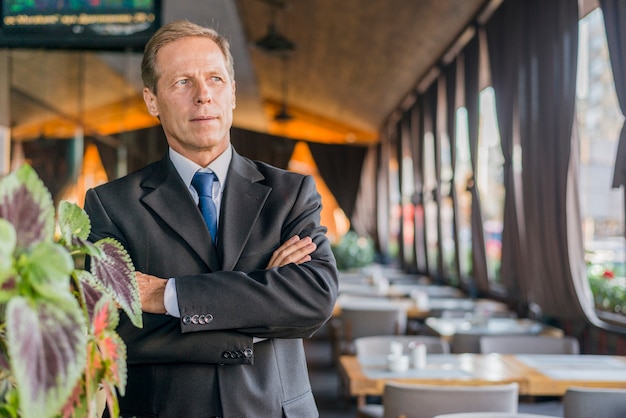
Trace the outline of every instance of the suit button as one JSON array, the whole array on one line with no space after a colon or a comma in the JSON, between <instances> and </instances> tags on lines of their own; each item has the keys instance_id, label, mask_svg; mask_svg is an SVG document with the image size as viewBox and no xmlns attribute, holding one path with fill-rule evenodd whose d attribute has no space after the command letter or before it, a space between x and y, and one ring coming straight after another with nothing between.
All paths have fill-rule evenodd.
<instances>
[{"instance_id":1,"label":"suit button","mask_svg":"<svg viewBox=\"0 0 626 418\"><path fill-rule=\"evenodd\" d=\"M199 323L202 324L206 324L205 315L200 315L199 318Z\"/></svg>"},{"instance_id":2,"label":"suit button","mask_svg":"<svg viewBox=\"0 0 626 418\"><path fill-rule=\"evenodd\" d=\"M229 359L230 357L231 359L231 353L228 351L226 351L222 353L223 358Z\"/></svg>"},{"instance_id":3,"label":"suit button","mask_svg":"<svg viewBox=\"0 0 626 418\"><path fill-rule=\"evenodd\" d=\"M253 353L252 349L248 348L246 349L245 349L243 353L245 358L251 358L253 354Z\"/></svg>"},{"instance_id":4,"label":"suit button","mask_svg":"<svg viewBox=\"0 0 626 418\"><path fill-rule=\"evenodd\" d=\"M199 320L199 315L193 315L191 318L191 322L195 324L198 324Z\"/></svg>"},{"instance_id":5,"label":"suit button","mask_svg":"<svg viewBox=\"0 0 626 418\"><path fill-rule=\"evenodd\" d=\"M187 316L184 316L182 320L184 325L189 325L192 321L191 317L189 315L185 315Z\"/></svg>"},{"instance_id":6,"label":"suit button","mask_svg":"<svg viewBox=\"0 0 626 418\"><path fill-rule=\"evenodd\" d=\"M214 318L212 314L206 314L205 316L205 320L207 324L212 322Z\"/></svg>"}]
</instances>

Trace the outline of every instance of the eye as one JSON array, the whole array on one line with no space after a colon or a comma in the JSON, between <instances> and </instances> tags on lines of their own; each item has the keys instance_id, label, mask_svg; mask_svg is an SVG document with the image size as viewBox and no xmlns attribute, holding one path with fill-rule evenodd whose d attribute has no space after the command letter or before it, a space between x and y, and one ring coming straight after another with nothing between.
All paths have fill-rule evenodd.
<instances>
[{"instance_id":1,"label":"eye","mask_svg":"<svg viewBox=\"0 0 626 418\"><path fill-rule=\"evenodd\" d=\"M222 77L218 76L212 76L211 79L212 81L217 82L221 82L223 81Z\"/></svg>"},{"instance_id":2,"label":"eye","mask_svg":"<svg viewBox=\"0 0 626 418\"><path fill-rule=\"evenodd\" d=\"M189 80L185 79L183 79L176 81L175 85L180 85L182 86L188 84Z\"/></svg>"}]
</instances>

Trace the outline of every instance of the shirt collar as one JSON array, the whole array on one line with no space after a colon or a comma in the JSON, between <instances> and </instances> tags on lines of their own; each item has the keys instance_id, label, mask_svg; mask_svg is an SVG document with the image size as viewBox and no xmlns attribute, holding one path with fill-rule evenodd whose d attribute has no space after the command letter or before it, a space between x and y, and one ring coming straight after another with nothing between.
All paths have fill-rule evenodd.
<instances>
[{"instance_id":1,"label":"shirt collar","mask_svg":"<svg viewBox=\"0 0 626 418\"><path fill-rule=\"evenodd\" d=\"M178 153L170 147L169 150L169 157L178 173L187 187L191 187L191 183L193 176L198 170L207 171L213 171L217 176L221 189L225 183L230 162L232 158L232 147L230 143L226 150L214 160L206 167L202 167Z\"/></svg>"}]
</instances>

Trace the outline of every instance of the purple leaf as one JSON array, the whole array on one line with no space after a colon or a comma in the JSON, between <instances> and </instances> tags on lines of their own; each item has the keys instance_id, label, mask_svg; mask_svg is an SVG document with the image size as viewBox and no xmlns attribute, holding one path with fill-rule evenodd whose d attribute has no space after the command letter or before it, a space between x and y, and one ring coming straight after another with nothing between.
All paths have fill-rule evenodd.
<instances>
[{"instance_id":1,"label":"purple leaf","mask_svg":"<svg viewBox=\"0 0 626 418\"><path fill-rule=\"evenodd\" d=\"M7 337L12 370L19 390L20 408L24 416L33 417L44 417L51 416L63 406L83 372L86 362L86 337L87 333L81 309L73 298L66 299L66 303L40 301L36 305L24 297L15 297L7 305Z\"/></svg>"},{"instance_id":2,"label":"purple leaf","mask_svg":"<svg viewBox=\"0 0 626 418\"><path fill-rule=\"evenodd\" d=\"M103 286L106 291L113 299L127 314L135 326L142 328L142 320L141 307L137 285L134 274L134 267L129 255L119 242L111 238L105 238L98 241L93 245L101 250L99 254L92 255L91 262L91 272L97 282Z\"/></svg>"},{"instance_id":3,"label":"purple leaf","mask_svg":"<svg viewBox=\"0 0 626 418\"><path fill-rule=\"evenodd\" d=\"M96 283L95 287L92 282L88 280L81 280L81 287L86 309L88 314L88 319L90 324L93 322L95 307L98 302L103 296L102 289L98 289L99 286Z\"/></svg>"},{"instance_id":4,"label":"purple leaf","mask_svg":"<svg viewBox=\"0 0 626 418\"><path fill-rule=\"evenodd\" d=\"M4 218L10 222L15 229L17 238L17 248L23 250L38 242L52 239L54 231L54 208L51 195L32 167L28 165L23 165L16 171L8 175L0 180L0 218Z\"/></svg>"}]
</instances>

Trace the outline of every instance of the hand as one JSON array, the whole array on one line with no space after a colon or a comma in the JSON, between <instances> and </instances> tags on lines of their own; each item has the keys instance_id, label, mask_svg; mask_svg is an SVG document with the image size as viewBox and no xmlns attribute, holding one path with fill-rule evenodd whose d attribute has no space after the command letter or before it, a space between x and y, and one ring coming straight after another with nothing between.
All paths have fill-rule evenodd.
<instances>
[{"instance_id":1,"label":"hand","mask_svg":"<svg viewBox=\"0 0 626 418\"><path fill-rule=\"evenodd\" d=\"M140 295L140 299L142 310L147 313L162 314L166 313L164 302L164 294L167 280L136 271L136 278Z\"/></svg>"},{"instance_id":2,"label":"hand","mask_svg":"<svg viewBox=\"0 0 626 418\"><path fill-rule=\"evenodd\" d=\"M317 247L310 237L305 237L301 239L297 235L290 238L277 249L274 252L266 268L280 267L290 263L300 264L311 260L310 254L314 252Z\"/></svg>"}]
</instances>

